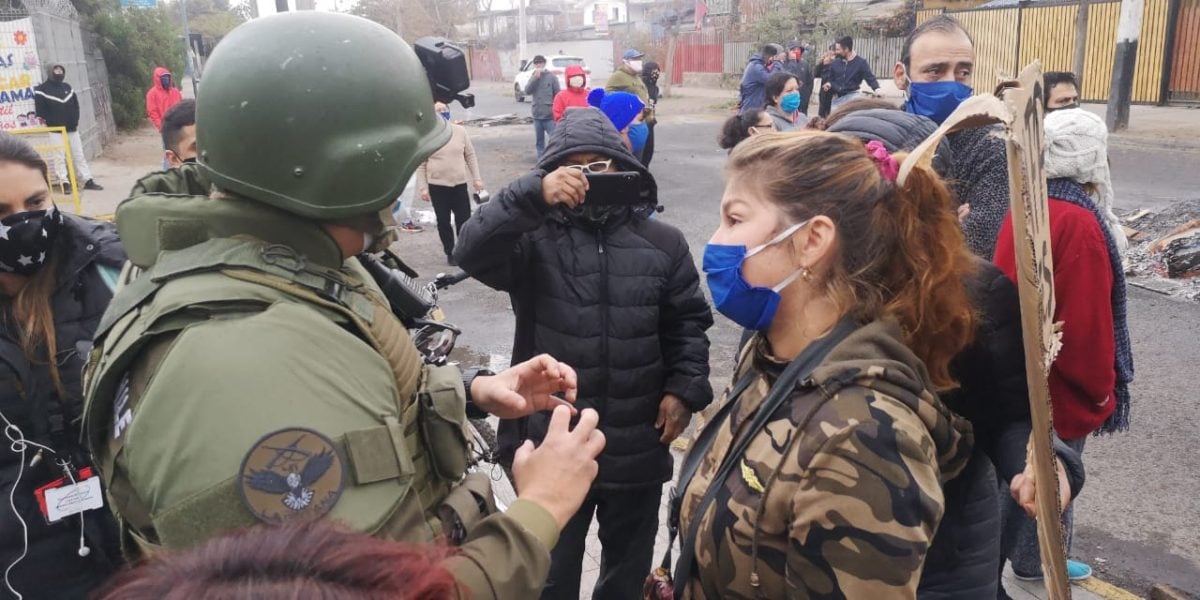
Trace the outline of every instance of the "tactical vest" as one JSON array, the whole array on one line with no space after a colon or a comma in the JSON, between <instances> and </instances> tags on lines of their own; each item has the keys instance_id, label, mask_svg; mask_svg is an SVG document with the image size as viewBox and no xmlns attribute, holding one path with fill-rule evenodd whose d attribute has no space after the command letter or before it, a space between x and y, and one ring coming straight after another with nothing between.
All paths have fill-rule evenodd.
<instances>
[{"instance_id":1,"label":"tactical vest","mask_svg":"<svg viewBox=\"0 0 1200 600\"><path fill-rule=\"evenodd\" d=\"M457 369L427 367L370 277L354 259L343 262L331 239L313 223L250 201L151 194L126 201L117 212L117 222L131 260L122 277L122 287L104 316L85 373L85 431L131 556L158 548L191 546L222 530L249 526L266 519L247 498L273 486L287 507L326 500L295 482L310 473L337 466L343 488L328 491L328 515L359 531L391 539L419 542L434 540L444 533L441 514L460 534L490 508L486 477L464 477L468 458L464 389ZM163 499L147 482L160 475L132 472L128 452L160 452L174 460L172 441L143 436L145 447L136 449L123 432L138 427L139 416L154 412L147 403L172 403L171 394L144 395L160 365L184 330L259 315L277 305L304 307L357 336L385 361L395 385L394 397L367 423L360 412L334 413L322 419L320 433L334 448L296 469L273 475L266 467L246 476L250 445L243 465L219 465L227 477L198 482L199 492L184 497ZM264 438L287 424L287 413L302 414L311 398L297 397L276 411L246 410L239 414L207 414L192 425L223 445L221 423L236 419L240 429L260 430ZM325 349L313 348L315 362ZM181 469L179 477L195 476Z\"/></svg>"}]
</instances>

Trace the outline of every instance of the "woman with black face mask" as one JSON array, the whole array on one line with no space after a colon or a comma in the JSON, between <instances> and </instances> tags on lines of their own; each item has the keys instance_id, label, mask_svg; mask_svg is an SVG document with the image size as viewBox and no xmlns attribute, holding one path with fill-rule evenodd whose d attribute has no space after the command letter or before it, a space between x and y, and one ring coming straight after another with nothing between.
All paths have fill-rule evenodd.
<instances>
[{"instance_id":1,"label":"woman with black face mask","mask_svg":"<svg viewBox=\"0 0 1200 600\"><path fill-rule=\"evenodd\" d=\"M87 450L80 444L79 419L82 407L81 378L93 335L108 304L125 255L112 225L62 213L54 204L47 181L47 165L31 146L15 136L0 133L0 392L0 425L5 439L0 440L0 585L3 597L50 598L85 598L120 566L117 532Z\"/></svg>"}]
</instances>

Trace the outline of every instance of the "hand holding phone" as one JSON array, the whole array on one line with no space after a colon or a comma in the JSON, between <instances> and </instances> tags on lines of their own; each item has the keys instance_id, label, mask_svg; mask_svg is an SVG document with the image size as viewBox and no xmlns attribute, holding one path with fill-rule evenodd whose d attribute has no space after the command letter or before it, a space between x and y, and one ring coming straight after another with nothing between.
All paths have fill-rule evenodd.
<instances>
[{"instance_id":1,"label":"hand holding phone","mask_svg":"<svg viewBox=\"0 0 1200 600\"><path fill-rule=\"evenodd\" d=\"M588 189L589 182L579 170L563 166L545 175L542 181L542 198L548 206L554 206L560 203L573 208L583 203Z\"/></svg>"}]
</instances>

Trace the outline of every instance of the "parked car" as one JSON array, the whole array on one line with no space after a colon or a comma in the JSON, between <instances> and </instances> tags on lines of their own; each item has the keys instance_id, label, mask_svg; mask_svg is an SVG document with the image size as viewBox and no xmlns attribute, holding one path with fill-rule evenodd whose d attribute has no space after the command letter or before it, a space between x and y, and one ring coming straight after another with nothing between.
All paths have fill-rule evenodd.
<instances>
[{"instance_id":1,"label":"parked car","mask_svg":"<svg viewBox=\"0 0 1200 600\"><path fill-rule=\"evenodd\" d=\"M560 88L566 89L565 71L568 66L575 65L583 66L585 73L590 75L590 71L582 57L574 56L556 55L547 57L547 69L558 77ZM517 102L524 102L525 98L524 91L533 71L533 64L523 59L521 67L514 80L514 96Z\"/></svg>"}]
</instances>

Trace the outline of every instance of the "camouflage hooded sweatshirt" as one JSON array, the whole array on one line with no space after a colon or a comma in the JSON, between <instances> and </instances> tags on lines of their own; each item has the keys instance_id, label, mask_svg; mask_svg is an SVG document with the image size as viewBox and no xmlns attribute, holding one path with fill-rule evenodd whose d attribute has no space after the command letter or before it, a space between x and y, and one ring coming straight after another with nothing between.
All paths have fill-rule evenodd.
<instances>
[{"instance_id":1,"label":"camouflage hooded sweatshirt","mask_svg":"<svg viewBox=\"0 0 1200 600\"><path fill-rule=\"evenodd\" d=\"M970 423L952 413L935 397L925 366L903 343L897 325L879 321L863 326L835 347L807 381L798 383L792 397L754 438L703 516L695 512L730 447L757 410L787 363L773 358L761 334L745 347L734 382L753 369L755 378L726 420L709 424L721 428L682 499L681 530L686 532L694 519L702 519L694 550L697 562L685 596L691 598L768 598L772 599L915 598L925 555L944 511L942 484L959 473L969 458L973 440Z\"/></svg>"}]
</instances>

